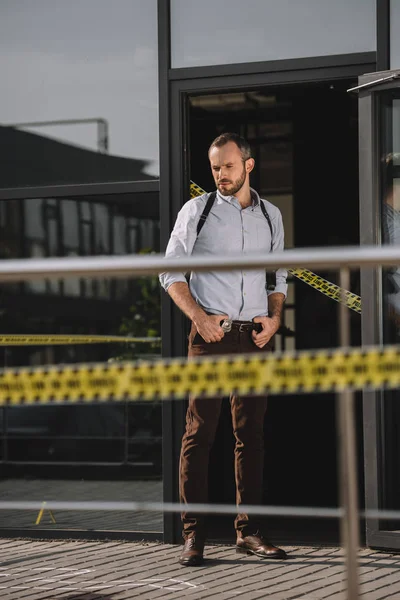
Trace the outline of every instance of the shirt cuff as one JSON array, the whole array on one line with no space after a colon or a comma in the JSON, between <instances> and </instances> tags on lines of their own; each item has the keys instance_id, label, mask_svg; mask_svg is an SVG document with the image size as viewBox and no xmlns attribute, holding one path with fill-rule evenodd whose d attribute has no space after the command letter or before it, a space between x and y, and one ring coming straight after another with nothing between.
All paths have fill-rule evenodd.
<instances>
[{"instance_id":1,"label":"shirt cuff","mask_svg":"<svg viewBox=\"0 0 400 600\"><path fill-rule=\"evenodd\" d=\"M187 283L187 279L183 273L161 273L159 276L159 280L161 285L166 292L170 286L174 283L178 282Z\"/></svg>"},{"instance_id":2,"label":"shirt cuff","mask_svg":"<svg viewBox=\"0 0 400 600\"><path fill-rule=\"evenodd\" d=\"M274 290L267 290L267 292L268 296L275 293L282 293L285 297L286 299L287 295L287 291L288 287L287 284L279 283L275 286Z\"/></svg>"}]
</instances>

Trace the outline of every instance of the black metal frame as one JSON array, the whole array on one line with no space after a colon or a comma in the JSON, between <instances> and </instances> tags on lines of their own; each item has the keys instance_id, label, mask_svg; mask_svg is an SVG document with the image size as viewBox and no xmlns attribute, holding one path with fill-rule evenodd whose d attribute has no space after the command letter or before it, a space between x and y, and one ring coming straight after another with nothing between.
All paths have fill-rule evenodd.
<instances>
[{"instance_id":1,"label":"black metal frame","mask_svg":"<svg viewBox=\"0 0 400 600\"><path fill-rule=\"evenodd\" d=\"M172 225L173 213L170 200L171 184L171 147L170 110L171 105L169 80L170 62L170 0L158 0L158 33L159 83L160 158L160 221L161 249L165 249ZM176 433L176 424L182 412L178 403L171 401L164 401L162 405L162 430L163 434L162 447L163 493L164 501L176 500L175 491L178 485L175 466L178 460L179 444ZM182 331L182 318L174 308L167 294L162 294L161 309L162 356L174 356L182 354L182 341L179 345L177 331ZM175 533L177 526L177 516L172 513L164 513L164 541L175 540Z\"/></svg>"},{"instance_id":2,"label":"black metal frame","mask_svg":"<svg viewBox=\"0 0 400 600\"><path fill-rule=\"evenodd\" d=\"M380 97L379 92L400 87L399 83L395 81L360 90L359 100L360 196L362 200L360 207L360 236L361 244L369 245L380 244L381 229L379 200L382 189L380 162L382 142L381 144ZM380 507L384 497L384 483L387 474L385 470L386 462L382 457L384 436L384 405L382 393L363 391L365 490L365 507L372 510ZM368 345L382 343L382 292L381 279L376 269L364 268L361 273L361 295L363 299L362 328L362 343ZM390 74L390 10L391 0L377 0L377 67L378 73L373 76L360 77L359 86ZM400 549L400 537L398 532L385 530L384 523L375 518L367 518L365 522L366 526L366 542L369 547L396 549Z\"/></svg>"},{"instance_id":3,"label":"black metal frame","mask_svg":"<svg viewBox=\"0 0 400 600\"><path fill-rule=\"evenodd\" d=\"M160 132L160 205L161 251L165 248L176 214L189 197L189 159L187 114L189 95L228 92L233 90L290 84L298 84L341 79L356 78L362 74L376 70L376 52L275 61L174 69L170 69L170 0L158 0L159 36L159 56ZM183 431L186 407L184 403L163 402L163 470L164 502L177 502L179 449ZM186 331L184 318L174 306L167 295L163 293L162 310L162 322L163 356L184 356L186 351L185 335ZM177 514L164 514L164 542L175 543L180 539L180 522Z\"/></svg>"},{"instance_id":4,"label":"black metal frame","mask_svg":"<svg viewBox=\"0 0 400 600\"><path fill-rule=\"evenodd\" d=\"M272 83L294 83L307 81L318 81L326 79L325 75L326 69L342 67L348 69L352 66L373 64L375 68L376 52L365 52L339 55L299 58L269 61L260 61L248 63L236 63L224 65L213 65L206 67L190 67L169 69L169 80L174 81L191 80L205 78L249 75L268 74L275 75L276 79ZM314 75L311 80L307 78L306 71L311 71ZM291 79L287 77L287 72L292 72L295 78ZM247 87L247 80L245 86Z\"/></svg>"},{"instance_id":5,"label":"black metal frame","mask_svg":"<svg viewBox=\"0 0 400 600\"><path fill-rule=\"evenodd\" d=\"M400 89L400 82L395 81L360 90L359 106L360 188L360 197L363 201L360 205L360 225L361 245L379 245L381 241L380 200L382 188L380 161L382 144L380 92L392 89ZM384 424L384 410L383 393L379 392L363 391L363 398L365 491L365 509L375 510L382 506L384 499L386 478L390 460L384 460L383 453L385 435ZM366 345L381 344L383 339L382 306L382 281L377 269L366 268L361 271L361 295L363 299L362 324L362 343ZM398 532L384 529L384 522L374 518L366 518L366 542L368 546L377 548L400 549L400 537ZM360 77L359 86L382 77L380 72L371 76Z\"/></svg>"},{"instance_id":6,"label":"black metal frame","mask_svg":"<svg viewBox=\"0 0 400 600\"><path fill-rule=\"evenodd\" d=\"M375 94L361 93L359 100L359 165L360 179L359 183L360 205L360 245L377 244L378 220L378 210L375 200L378 196L380 183L376 180L377 168L376 141L375 117L377 109ZM378 433L376 425L378 414L379 393L371 391L363 391L364 464L365 478L365 509L378 506L378 494L379 486L372 483L371 479L377 472L379 461L379 448ZM360 289L363 302L363 308L361 316L362 338L362 345L373 345L379 337L378 304L378 295L379 284L376 270L372 268L365 268L360 271ZM378 530L378 519L366 519L365 523L366 531L366 544L370 544ZM361 77L358 84L362 84L366 81Z\"/></svg>"},{"instance_id":7,"label":"black metal frame","mask_svg":"<svg viewBox=\"0 0 400 600\"><path fill-rule=\"evenodd\" d=\"M52 198L65 197L70 198L78 196L97 196L99 195L145 193L158 192L160 187L160 182L157 178L153 180L145 180L125 182L111 182L86 184L57 185L36 187L4 188L0 189L0 200L8 200L32 198Z\"/></svg>"}]
</instances>

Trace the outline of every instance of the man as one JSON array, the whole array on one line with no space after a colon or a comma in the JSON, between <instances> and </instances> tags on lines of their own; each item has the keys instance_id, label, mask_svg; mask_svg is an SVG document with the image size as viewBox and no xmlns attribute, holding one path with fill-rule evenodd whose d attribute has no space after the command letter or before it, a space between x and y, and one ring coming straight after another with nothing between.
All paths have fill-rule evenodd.
<instances>
[{"instance_id":1,"label":"man","mask_svg":"<svg viewBox=\"0 0 400 600\"><path fill-rule=\"evenodd\" d=\"M284 248L284 233L281 214L278 208L263 199L250 187L250 174L255 164L248 142L236 134L224 133L211 142L208 154L217 192L200 196L186 202L179 213L166 250L166 257L184 257L190 255L225 255L229 253L266 253ZM278 269L274 289L267 292L266 273L262 270L236 270L229 272L192 272L188 284L184 274L161 273L160 283L175 303L192 322L189 338L188 357L221 354L266 352L271 349L273 337L280 325L282 310L287 291L287 271ZM240 505L260 505L262 500L264 443L263 432L266 398L230 396L235 447L236 500L239 512L235 520L238 552L251 553L263 558L286 558L286 553L263 538L256 520L250 516L240 512ZM221 410L222 398L199 398L192 395L189 400L180 459L180 497L182 504L206 503L208 498L208 462ZM182 513L184 547L179 561L183 566L202 565L206 533L204 516L186 511Z\"/></svg>"}]
</instances>

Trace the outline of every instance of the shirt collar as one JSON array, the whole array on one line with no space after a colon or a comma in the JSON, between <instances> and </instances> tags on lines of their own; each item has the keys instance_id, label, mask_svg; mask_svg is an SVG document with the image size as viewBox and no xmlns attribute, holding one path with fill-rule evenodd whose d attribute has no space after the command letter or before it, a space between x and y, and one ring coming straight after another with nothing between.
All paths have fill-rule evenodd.
<instances>
[{"instance_id":1,"label":"shirt collar","mask_svg":"<svg viewBox=\"0 0 400 600\"><path fill-rule=\"evenodd\" d=\"M250 190L252 201L252 206L255 207L260 205L260 199L258 193L252 188L250 188ZM225 201L232 203L232 200L236 197L232 196L223 196L219 190L217 190L217 196L218 196Z\"/></svg>"},{"instance_id":2,"label":"shirt collar","mask_svg":"<svg viewBox=\"0 0 400 600\"><path fill-rule=\"evenodd\" d=\"M258 193L252 188L250 188L253 205L253 207L259 206L260 204L260 198Z\"/></svg>"}]
</instances>

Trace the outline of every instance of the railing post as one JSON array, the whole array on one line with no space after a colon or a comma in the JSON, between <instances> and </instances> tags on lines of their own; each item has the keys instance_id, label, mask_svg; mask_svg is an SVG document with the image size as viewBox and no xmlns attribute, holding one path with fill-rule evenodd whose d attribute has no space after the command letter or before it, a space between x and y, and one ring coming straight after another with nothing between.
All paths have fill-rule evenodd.
<instances>
[{"instance_id":1,"label":"railing post","mask_svg":"<svg viewBox=\"0 0 400 600\"><path fill-rule=\"evenodd\" d=\"M357 475L356 427L355 418L355 410L354 393L350 391L339 392L337 407L337 422L339 441L339 472L340 500L343 513L341 519L341 540L345 555L345 562L347 578L347 600L357 600L359 596L359 574L358 570L359 530ZM350 312L344 301L344 296L339 306L339 333L341 347L346 348L350 347ZM348 268L340 268L340 286L342 290L350 290L350 273Z\"/></svg>"}]
</instances>

